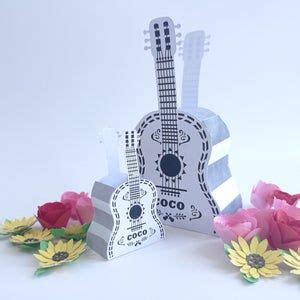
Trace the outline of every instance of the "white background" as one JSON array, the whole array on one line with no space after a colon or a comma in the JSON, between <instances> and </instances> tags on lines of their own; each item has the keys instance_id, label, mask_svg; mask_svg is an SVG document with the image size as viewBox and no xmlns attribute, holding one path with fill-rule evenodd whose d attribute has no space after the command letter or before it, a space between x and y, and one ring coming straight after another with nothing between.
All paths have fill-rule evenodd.
<instances>
[{"instance_id":1,"label":"white background","mask_svg":"<svg viewBox=\"0 0 300 300\"><path fill-rule=\"evenodd\" d=\"M182 24L182 33L202 29L212 36L210 50L203 60L200 85L200 105L219 113L230 127L233 142L230 160L233 172L247 204L252 186L260 179L276 183L291 193L300 192L299 130L300 126L300 81L299 1L252 0L248 1L229 0L109 1L105 0L69 1L0 0L0 141L1 195L0 220L28 215L36 211L37 205L58 200L61 193L67 190L90 192L93 182L106 173L102 147L98 142L98 134L103 126L113 126L119 129L132 129L144 114L157 108L153 63L150 53L143 51L144 44L142 30L147 28L150 20L155 17L168 15ZM300 280L287 274L275 280L262 280L254 286L246 285L239 277L238 270L227 262L219 239L168 227L166 241L108 263L90 251L75 264L60 269L42 278L33 278L36 263L30 254L24 253L0 240L0 299L15 299L22 297L37 299L71 298L102 299L239 299L299 297ZM181 92L182 59L176 57L178 96Z\"/></svg>"}]
</instances>

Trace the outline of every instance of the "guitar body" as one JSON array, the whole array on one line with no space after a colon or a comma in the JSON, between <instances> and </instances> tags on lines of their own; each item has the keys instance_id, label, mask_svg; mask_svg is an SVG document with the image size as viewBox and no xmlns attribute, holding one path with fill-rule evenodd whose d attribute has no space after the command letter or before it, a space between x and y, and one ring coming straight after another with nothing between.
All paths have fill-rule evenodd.
<instances>
[{"instance_id":1,"label":"guitar body","mask_svg":"<svg viewBox=\"0 0 300 300\"><path fill-rule=\"evenodd\" d=\"M92 199L95 210L95 218L89 230L88 243L91 248L96 250L104 257L109 260L122 255L149 245L163 238L164 238L164 230L156 212L157 194L155 186L147 180L141 180L140 183L142 196L140 200L140 205L131 205L128 196L129 190L128 183L121 184L118 189L99 182L95 182L92 192Z\"/></svg>"},{"instance_id":2,"label":"guitar body","mask_svg":"<svg viewBox=\"0 0 300 300\"><path fill-rule=\"evenodd\" d=\"M222 152L222 160L215 164L210 164L210 158L216 155L214 145L229 138L228 129L218 116L205 110L198 113L186 113L178 110L178 123L179 141L178 156L166 152L162 153L161 124L159 111L153 112L145 116L137 126L137 132L141 137L139 146L137 151L140 165L140 172L142 177L149 178L156 186L158 190L158 214L164 224L214 235L212 219L222 211L233 212L240 206L240 197L236 189L225 199L216 199L213 194L221 194L219 187L227 180L232 178L228 167L228 155ZM177 172L176 176L166 178L166 174L175 175ZM204 119L208 122L199 121Z\"/></svg>"}]
</instances>

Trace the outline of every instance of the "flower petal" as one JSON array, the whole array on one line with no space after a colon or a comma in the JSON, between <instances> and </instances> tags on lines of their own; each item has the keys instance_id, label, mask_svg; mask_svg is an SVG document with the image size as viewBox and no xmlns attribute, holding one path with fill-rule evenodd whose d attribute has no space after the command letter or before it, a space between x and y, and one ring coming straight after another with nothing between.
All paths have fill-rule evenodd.
<instances>
[{"instance_id":1,"label":"flower petal","mask_svg":"<svg viewBox=\"0 0 300 300\"><path fill-rule=\"evenodd\" d=\"M257 270L256 268L251 268L249 272L249 273L251 276L252 277L256 279L257 279L261 276L260 275Z\"/></svg>"},{"instance_id":2,"label":"flower petal","mask_svg":"<svg viewBox=\"0 0 300 300\"><path fill-rule=\"evenodd\" d=\"M290 273L298 275L300 275L300 269L298 270L291 270Z\"/></svg>"},{"instance_id":3,"label":"flower petal","mask_svg":"<svg viewBox=\"0 0 300 300\"><path fill-rule=\"evenodd\" d=\"M268 241L269 240L265 239L259 243L256 250L256 253L262 256L266 251L268 246Z\"/></svg>"},{"instance_id":4,"label":"flower petal","mask_svg":"<svg viewBox=\"0 0 300 300\"><path fill-rule=\"evenodd\" d=\"M250 252L252 253L256 253L257 247L259 245L259 241L257 237L256 236L252 238L250 245Z\"/></svg>"},{"instance_id":5,"label":"flower petal","mask_svg":"<svg viewBox=\"0 0 300 300\"><path fill-rule=\"evenodd\" d=\"M235 260L230 260L232 264L238 267L242 267L243 265L243 264L238 262Z\"/></svg>"},{"instance_id":6,"label":"flower petal","mask_svg":"<svg viewBox=\"0 0 300 300\"><path fill-rule=\"evenodd\" d=\"M243 252L247 255L249 255L250 254L250 250L249 246L245 240L240 236L239 235L238 240L239 244Z\"/></svg>"}]
</instances>

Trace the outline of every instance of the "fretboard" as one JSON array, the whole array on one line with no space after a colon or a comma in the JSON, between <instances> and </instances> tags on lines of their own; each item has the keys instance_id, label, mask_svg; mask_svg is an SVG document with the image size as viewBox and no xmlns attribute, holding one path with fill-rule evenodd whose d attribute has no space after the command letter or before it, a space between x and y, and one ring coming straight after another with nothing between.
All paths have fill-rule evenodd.
<instances>
[{"instance_id":1,"label":"fretboard","mask_svg":"<svg viewBox=\"0 0 300 300\"><path fill-rule=\"evenodd\" d=\"M184 110L184 108L190 109L197 108L198 106L198 98L199 82L200 72L201 62L199 61L195 61L191 60L193 61L185 62L184 67L183 73L182 90L182 101L181 106Z\"/></svg>"},{"instance_id":2,"label":"fretboard","mask_svg":"<svg viewBox=\"0 0 300 300\"><path fill-rule=\"evenodd\" d=\"M136 150L134 149L129 149L131 150L126 150L126 158L128 173L128 180L130 196L130 200L138 200L140 197L140 181L139 168L137 159Z\"/></svg>"},{"instance_id":3,"label":"fretboard","mask_svg":"<svg viewBox=\"0 0 300 300\"><path fill-rule=\"evenodd\" d=\"M167 55L163 56L158 53L156 60L156 73L157 85L159 101L159 107L161 120L162 138L162 142L168 144L178 144L177 110L176 83L175 75L174 62L172 55Z\"/></svg>"}]
</instances>

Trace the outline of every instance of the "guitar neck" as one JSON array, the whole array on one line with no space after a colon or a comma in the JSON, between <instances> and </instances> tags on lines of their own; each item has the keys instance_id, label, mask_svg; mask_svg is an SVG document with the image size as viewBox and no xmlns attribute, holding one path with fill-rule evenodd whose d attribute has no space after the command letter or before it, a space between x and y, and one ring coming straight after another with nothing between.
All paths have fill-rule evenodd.
<instances>
[{"instance_id":1,"label":"guitar neck","mask_svg":"<svg viewBox=\"0 0 300 300\"><path fill-rule=\"evenodd\" d=\"M185 62L184 67L183 73L182 90L182 99L181 106L182 108L193 109L198 107L198 103L199 83L201 64L201 61L196 61L190 60L192 61Z\"/></svg>"},{"instance_id":2,"label":"guitar neck","mask_svg":"<svg viewBox=\"0 0 300 300\"><path fill-rule=\"evenodd\" d=\"M161 53L158 53L155 63L156 71L157 91L158 89L159 107L161 120L162 132L162 143L178 143L177 113L176 81L175 74L174 60L171 54L163 56L158 55Z\"/></svg>"},{"instance_id":3,"label":"guitar neck","mask_svg":"<svg viewBox=\"0 0 300 300\"><path fill-rule=\"evenodd\" d=\"M126 160L128 172L128 182L129 186L130 200L135 200L140 198L140 182L139 167L137 159L136 149L128 149L130 150L126 150Z\"/></svg>"}]
</instances>

